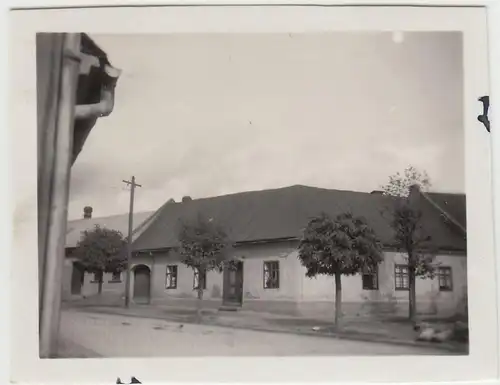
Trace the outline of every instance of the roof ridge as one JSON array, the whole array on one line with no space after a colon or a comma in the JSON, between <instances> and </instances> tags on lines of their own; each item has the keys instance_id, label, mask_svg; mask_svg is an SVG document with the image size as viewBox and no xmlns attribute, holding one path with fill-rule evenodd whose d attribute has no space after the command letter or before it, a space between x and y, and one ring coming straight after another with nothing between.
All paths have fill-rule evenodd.
<instances>
[{"instance_id":1,"label":"roof ridge","mask_svg":"<svg viewBox=\"0 0 500 385\"><path fill-rule=\"evenodd\" d=\"M250 190L211 196L196 198L192 198L191 202L194 201L198 201L214 199L225 197L229 197L243 195L247 195L253 193L264 193L295 189L300 188L315 190L319 191L340 192L355 194L365 194L369 196L370 192L331 188L312 186L299 184L295 184L286 186L273 188L266 188L258 190ZM182 202L174 202L177 204L182 204Z\"/></svg>"},{"instance_id":2,"label":"roof ridge","mask_svg":"<svg viewBox=\"0 0 500 385\"><path fill-rule=\"evenodd\" d=\"M107 219L120 217L123 216L127 216L130 214L128 213L125 213L121 214L117 214L105 216L96 217L88 218L82 218L70 220L67 221L68 225L69 224L81 221L103 220ZM156 212L158 210L146 210L142 211L134 212L133 215L144 214L148 214L146 213L152 214Z\"/></svg>"}]
</instances>

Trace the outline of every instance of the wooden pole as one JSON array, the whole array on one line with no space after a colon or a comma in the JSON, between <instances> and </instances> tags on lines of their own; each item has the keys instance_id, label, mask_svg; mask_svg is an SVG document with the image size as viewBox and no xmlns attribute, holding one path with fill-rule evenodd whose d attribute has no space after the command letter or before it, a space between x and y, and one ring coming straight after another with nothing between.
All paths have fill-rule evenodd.
<instances>
[{"instance_id":1,"label":"wooden pole","mask_svg":"<svg viewBox=\"0 0 500 385\"><path fill-rule=\"evenodd\" d=\"M48 235L46 249L46 258L42 277L43 281L42 302L40 318L40 358L52 358L57 355L62 283L62 277L65 252L65 240L71 164L72 160L73 129L74 121L74 110L76 102L76 93L79 70L79 63L75 58L79 57L81 35L77 33L65 34L63 46L63 64L61 76L61 90L57 118L57 132L55 140L55 154L51 187L51 192Z\"/></svg>"},{"instance_id":2,"label":"wooden pole","mask_svg":"<svg viewBox=\"0 0 500 385\"><path fill-rule=\"evenodd\" d=\"M130 304L130 285L132 250L133 219L134 197L135 187L143 187L140 185L135 183L135 176L132 176L131 181L122 180L125 183L131 186L130 195L129 220L128 234L127 253L127 261L126 282L125 303L125 307L129 308Z\"/></svg>"}]
</instances>

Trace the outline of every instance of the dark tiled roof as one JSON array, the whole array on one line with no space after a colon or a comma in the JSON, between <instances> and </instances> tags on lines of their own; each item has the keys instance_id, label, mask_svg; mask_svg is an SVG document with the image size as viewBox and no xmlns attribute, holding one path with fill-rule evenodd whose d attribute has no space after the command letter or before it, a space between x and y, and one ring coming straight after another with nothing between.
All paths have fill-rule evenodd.
<instances>
[{"instance_id":1,"label":"dark tiled roof","mask_svg":"<svg viewBox=\"0 0 500 385\"><path fill-rule=\"evenodd\" d=\"M302 231L311 218L325 212L333 217L348 210L357 216L363 216L375 230L382 241L387 245L393 244L393 232L386 217L381 214L384 208L390 207L390 197L377 194L316 188L297 185L284 188L240 193L210 198L197 199L184 203L174 203L165 205L154 221L138 238L134 244L134 250L152 250L175 247L179 244L177 238L179 219L192 218L198 214L211 218L224 228L232 241L236 243L277 240L300 237ZM465 241L462 236L452 231L449 227L445 226L438 210L430 205L424 209L425 224L436 246L444 250L465 250Z\"/></svg>"},{"instance_id":2,"label":"dark tiled roof","mask_svg":"<svg viewBox=\"0 0 500 385\"><path fill-rule=\"evenodd\" d=\"M462 227L466 228L466 198L465 194L438 193L427 193L426 195L438 206L449 215L459 223Z\"/></svg>"}]
</instances>

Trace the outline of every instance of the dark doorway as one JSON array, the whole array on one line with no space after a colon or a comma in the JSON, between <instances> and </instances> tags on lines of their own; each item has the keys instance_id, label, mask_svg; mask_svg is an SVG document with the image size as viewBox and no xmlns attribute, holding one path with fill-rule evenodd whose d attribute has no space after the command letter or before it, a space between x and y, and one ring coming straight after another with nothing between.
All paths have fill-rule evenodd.
<instances>
[{"instance_id":1,"label":"dark doorway","mask_svg":"<svg viewBox=\"0 0 500 385\"><path fill-rule=\"evenodd\" d=\"M73 262L72 268L71 285L71 294L74 295L81 295L82 287L84 283L84 270L82 265L78 262Z\"/></svg>"},{"instance_id":2,"label":"dark doorway","mask_svg":"<svg viewBox=\"0 0 500 385\"><path fill-rule=\"evenodd\" d=\"M226 306L241 306L243 298L243 262L238 262L235 269L230 269L226 268L224 272L223 283L223 304Z\"/></svg>"},{"instance_id":3,"label":"dark doorway","mask_svg":"<svg viewBox=\"0 0 500 385\"><path fill-rule=\"evenodd\" d=\"M134 289L133 296L134 302L139 303L149 303L150 297L150 270L148 266L142 265L137 265L134 270Z\"/></svg>"}]
</instances>

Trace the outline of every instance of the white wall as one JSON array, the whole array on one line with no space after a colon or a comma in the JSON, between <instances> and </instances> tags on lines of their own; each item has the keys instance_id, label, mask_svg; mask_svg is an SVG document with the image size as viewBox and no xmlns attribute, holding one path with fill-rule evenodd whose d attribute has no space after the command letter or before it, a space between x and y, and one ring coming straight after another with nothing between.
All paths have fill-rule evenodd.
<instances>
[{"instance_id":1,"label":"white wall","mask_svg":"<svg viewBox=\"0 0 500 385\"><path fill-rule=\"evenodd\" d=\"M467 289L467 278L466 257L462 255L436 255L435 262L452 268L453 291L440 291L437 277L430 279L417 278L416 283L417 307L419 312L424 313L444 315L451 315L461 308ZM379 290L363 290L361 274L342 277L342 302L367 302L391 304L398 307L400 311L407 311L409 291L395 290L395 279L394 274L395 264L406 264L407 260L403 253L385 252L383 261L379 266ZM334 301L335 295L335 285L333 277L319 276L315 278L303 278L300 301Z\"/></svg>"},{"instance_id":2,"label":"white wall","mask_svg":"<svg viewBox=\"0 0 500 385\"><path fill-rule=\"evenodd\" d=\"M153 266L152 279L152 297L156 299L192 299L197 298L197 291L193 289L194 275L193 269L186 266L181 262L177 253L173 252L167 254L156 255L150 260ZM204 299L222 299L222 274L215 271L207 272L206 290L204 292ZM176 265L178 273L177 280L177 287L174 289L166 289L166 271L167 265Z\"/></svg>"},{"instance_id":3,"label":"white wall","mask_svg":"<svg viewBox=\"0 0 500 385\"><path fill-rule=\"evenodd\" d=\"M315 278L306 278L305 269L299 262L296 242L281 243L253 245L236 248L232 253L243 261L243 301L247 303L254 302L292 302L301 304L324 303L325 308L331 309L335 296L335 286L333 277L319 276ZM361 275L342 276L342 299L348 308L350 304L357 304L354 311L358 312L373 305L383 305L386 311L408 312L408 291L395 291L394 264L405 264L406 260L403 254L394 252L385 252L384 260L379 266L379 290L363 290ZM422 313L450 315L465 307L467 284L466 256L442 254L436 257L435 261L443 266L451 266L453 278L453 290L448 292L439 291L438 279L417 279L416 286L418 311ZM193 287L193 270L182 264L179 257L174 251L168 254L134 257L134 265L143 264L149 266L151 273L151 298L167 301L175 299L195 299L197 294ZM223 274L210 271L207 275L207 288L204 293L204 299L221 302L223 291ZM263 261L279 261L280 275L280 287L275 289L264 289L263 280ZM123 295L125 288L125 273L122 273L122 283L110 283L111 274L105 274L102 293L113 293ZM177 289L165 289L167 265L178 265ZM85 274L85 281L82 291L83 295L90 296L98 293L98 283L92 283L92 274ZM64 293L70 292L71 284L71 267L69 259L66 263L63 284ZM133 273L131 279L131 298L133 291Z\"/></svg>"}]
</instances>

